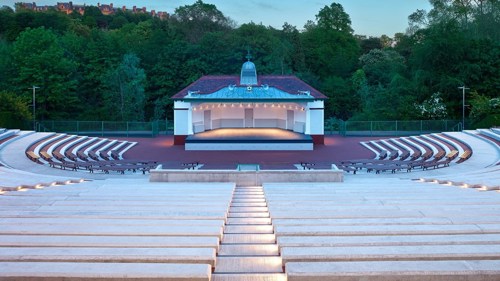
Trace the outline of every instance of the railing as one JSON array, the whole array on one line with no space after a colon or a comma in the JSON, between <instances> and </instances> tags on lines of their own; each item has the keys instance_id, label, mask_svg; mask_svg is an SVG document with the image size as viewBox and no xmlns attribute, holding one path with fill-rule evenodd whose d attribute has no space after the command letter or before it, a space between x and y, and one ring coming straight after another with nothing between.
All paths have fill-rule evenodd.
<instances>
[{"instance_id":1,"label":"railing","mask_svg":"<svg viewBox=\"0 0 500 281\"><path fill-rule=\"evenodd\" d=\"M334 119L329 119L325 121L325 134L338 134L346 136L399 136L421 134L448 131L461 131L463 127L461 121L451 120L425 120L403 121L345 121ZM100 121L42 121L38 123L37 130L43 132L55 132L94 136L114 136L137 137L155 137L161 134L170 134L173 130L173 123L166 120L158 120L150 122L122 122Z\"/></svg>"},{"instance_id":2,"label":"railing","mask_svg":"<svg viewBox=\"0 0 500 281\"><path fill-rule=\"evenodd\" d=\"M399 121L352 121L332 120L328 120L325 124L325 132L327 133L340 134L346 136L386 136L410 135L448 131L460 131L462 127L458 125L461 122L454 120L421 120Z\"/></svg>"},{"instance_id":3,"label":"railing","mask_svg":"<svg viewBox=\"0 0 500 281\"><path fill-rule=\"evenodd\" d=\"M97 136L111 136L142 137L155 137L161 134L165 134L169 129L167 120L158 121L146 122L123 122L101 121L42 121L38 123L38 131L47 131L80 135Z\"/></svg>"}]
</instances>

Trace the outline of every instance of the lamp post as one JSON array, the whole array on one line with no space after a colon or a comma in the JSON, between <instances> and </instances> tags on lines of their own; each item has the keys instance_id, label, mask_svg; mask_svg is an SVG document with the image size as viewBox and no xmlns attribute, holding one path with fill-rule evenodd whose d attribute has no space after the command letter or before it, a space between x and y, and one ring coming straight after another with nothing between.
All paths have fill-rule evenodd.
<instances>
[{"instance_id":1,"label":"lamp post","mask_svg":"<svg viewBox=\"0 0 500 281\"><path fill-rule=\"evenodd\" d=\"M37 131L36 130L36 102L35 98L36 94L36 89L41 88L33 85L31 88L27 88L30 89L32 89L33 97L32 99L33 103L33 130Z\"/></svg>"},{"instance_id":2,"label":"lamp post","mask_svg":"<svg viewBox=\"0 0 500 281\"><path fill-rule=\"evenodd\" d=\"M458 87L458 89L462 89L463 98L462 103L462 122L463 130L465 130L465 91L470 89L471 88L466 88L465 85L464 86Z\"/></svg>"}]
</instances>

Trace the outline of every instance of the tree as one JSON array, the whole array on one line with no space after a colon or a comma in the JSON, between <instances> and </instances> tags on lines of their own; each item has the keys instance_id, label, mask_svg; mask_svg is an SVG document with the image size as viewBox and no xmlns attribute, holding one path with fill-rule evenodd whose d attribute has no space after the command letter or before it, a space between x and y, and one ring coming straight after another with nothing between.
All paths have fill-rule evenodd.
<instances>
[{"instance_id":1,"label":"tree","mask_svg":"<svg viewBox=\"0 0 500 281\"><path fill-rule=\"evenodd\" d=\"M426 100L421 104L415 104L415 107L420 114L422 118L427 119L441 119L446 118L447 114L447 110L443 100L440 93L438 92L432 94L430 98Z\"/></svg>"},{"instance_id":2,"label":"tree","mask_svg":"<svg viewBox=\"0 0 500 281\"><path fill-rule=\"evenodd\" d=\"M227 30L231 29L234 25L233 21L227 17L212 4L207 4L200 0L197 0L194 4L182 6L175 9L175 11L171 18L179 29L190 42L196 42L203 37L204 34L210 32Z\"/></svg>"},{"instance_id":3,"label":"tree","mask_svg":"<svg viewBox=\"0 0 500 281\"><path fill-rule=\"evenodd\" d=\"M392 79L395 74L403 73L406 68L405 59L399 54L396 51L388 49L380 50L382 49L373 49L367 54L362 55L359 59L361 65L363 70L366 75L369 84L374 85L380 84L385 85L389 83Z\"/></svg>"},{"instance_id":4,"label":"tree","mask_svg":"<svg viewBox=\"0 0 500 281\"><path fill-rule=\"evenodd\" d=\"M104 82L107 87L106 88L105 98L106 102L105 105L111 115L115 120L128 121L144 121L144 111L145 97L144 88L146 77L144 70L139 67L139 59L134 53L125 54L121 63L115 68L109 71Z\"/></svg>"},{"instance_id":5,"label":"tree","mask_svg":"<svg viewBox=\"0 0 500 281\"><path fill-rule=\"evenodd\" d=\"M26 89L34 84L44 90L37 92L37 120L69 118L74 115L80 105L79 100L75 93L76 83L75 77L77 64L71 59L67 57L66 51L61 45L55 33L42 27L34 29L29 28L22 32L13 45L12 53L14 65L16 72L12 81L15 83L17 91L21 93L32 94Z\"/></svg>"},{"instance_id":6,"label":"tree","mask_svg":"<svg viewBox=\"0 0 500 281\"><path fill-rule=\"evenodd\" d=\"M337 3L333 3L329 6L326 6L320 10L318 14L316 15L316 19L318 23L318 27L328 29L334 30L347 33L353 33L353 29L351 27L351 22L350 17L344 10L342 5Z\"/></svg>"},{"instance_id":7,"label":"tree","mask_svg":"<svg viewBox=\"0 0 500 281\"><path fill-rule=\"evenodd\" d=\"M322 87L322 92L326 94L330 98L326 101L325 112L325 117L334 117L345 121L352 117L360 108L360 101L359 97L355 91L353 91L352 87L349 80L342 79L342 78L333 76L326 79Z\"/></svg>"},{"instance_id":8,"label":"tree","mask_svg":"<svg viewBox=\"0 0 500 281\"><path fill-rule=\"evenodd\" d=\"M470 101L472 107L469 115L475 124L481 127L488 127L495 126L500 124L500 98L496 97L494 98L490 98L486 96L478 94L477 92L473 92Z\"/></svg>"},{"instance_id":9,"label":"tree","mask_svg":"<svg viewBox=\"0 0 500 281\"><path fill-rule=\"evenodd\" d=\"M12 128L16 127L18 128L22 128L25 121L30 120L32 116L28 107L26 100L12 92L6 91L0 91L0 127L8 127Z\"/></svg>"}]
</instances>

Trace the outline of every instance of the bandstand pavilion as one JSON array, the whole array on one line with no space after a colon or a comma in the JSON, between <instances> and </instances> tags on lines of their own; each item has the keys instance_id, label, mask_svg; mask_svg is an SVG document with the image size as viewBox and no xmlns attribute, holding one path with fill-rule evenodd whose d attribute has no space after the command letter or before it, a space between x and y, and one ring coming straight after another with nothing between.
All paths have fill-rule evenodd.
<instances>
[{"instance_id":1,"label":"bandstand pavilion","mask_svg":"<svg viewBox=\"0 0 500 281\"><path fill-rule=\"evenodd\" d=\"M179 145L185 145L185 150L312 150L315 144L324 144L324 102L327 97L294 75L257 75L256 65L249 60L243 64L240 76L204 76L199 79L173 96L174 104L174 144Z\"/></svg>"}]
</instances>

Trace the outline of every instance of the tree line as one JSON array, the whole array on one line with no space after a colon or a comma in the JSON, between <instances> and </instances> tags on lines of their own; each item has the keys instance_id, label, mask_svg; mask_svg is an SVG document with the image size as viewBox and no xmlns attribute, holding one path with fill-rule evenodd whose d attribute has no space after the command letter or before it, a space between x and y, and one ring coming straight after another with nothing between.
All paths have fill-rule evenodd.
<instances>
[{"instance_id":1,"label":"tree line","mask_svg":"<svg viewBox=\"0 0 500 281\"><path fill-rule=\"evenodd\" d=\"M237 74L249 48L260 74L294 74L328 96L325 112L325 119L367 120L460 119L462 112L462 92L457 87L467 86L467 116L478 125L490 126L500 124L500 0L431 0L431 11L418 10L409 16L408 29L392 36L368 37L354 34L349 16L340 4L334 3L321 9L314 20L307 21L302 29L286 23L279 29L250 22L238 26L215 6L198 0L191 5L181 6L166 20L120 10L112 15L103 15L97 7L87 6L84 15L74 13L69 15L53 10L38 12L5 6L0 9L0 112L9 112L10 118L30 120L31 86L36 85L37 120L81 120L144 121L173 118L171 96L203 75Z\"/></svg>"}]
</instances>

